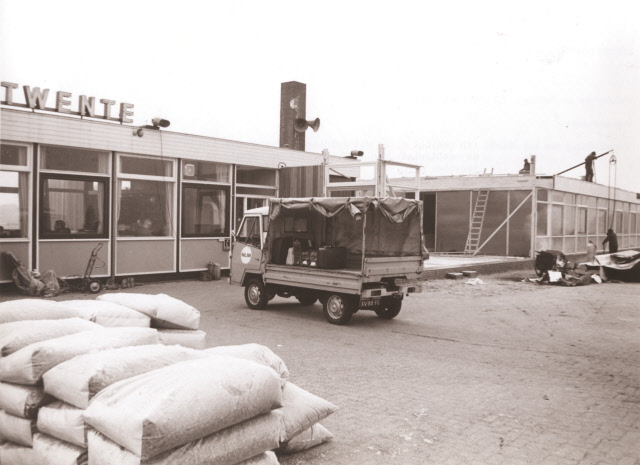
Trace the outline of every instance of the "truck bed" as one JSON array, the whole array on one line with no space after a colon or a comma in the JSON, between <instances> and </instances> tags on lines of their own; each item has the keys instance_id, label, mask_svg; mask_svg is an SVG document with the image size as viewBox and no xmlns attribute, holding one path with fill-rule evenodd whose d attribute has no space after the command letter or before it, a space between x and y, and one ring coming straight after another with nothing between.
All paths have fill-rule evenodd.
<instances>
[{"instance_id":1,"label":"truck bed","mask_svg":"<svg viewBox=\"0 0 640 465\"><path fill-rule=\"evenodd\" d=\"M295 286L313 289L326 290L351 294L359 294L363 283L380 281L383 277L404 276L410 279L416 279L422 271L422 261L420 257L372 257L365 259L364 273L361 268L321 269L302 266L267 264L264 275L264 281L268 284L277 284L287 286Z\"/></svg>"}]
</instances>

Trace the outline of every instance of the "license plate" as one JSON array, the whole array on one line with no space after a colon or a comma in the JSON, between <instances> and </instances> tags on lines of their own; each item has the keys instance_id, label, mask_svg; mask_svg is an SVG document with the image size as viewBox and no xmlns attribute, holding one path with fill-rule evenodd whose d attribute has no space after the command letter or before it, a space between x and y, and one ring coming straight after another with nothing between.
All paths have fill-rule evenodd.
<instances>
[{"instance_id":1,"label":"license plate","mask_svg":"<svg viewBox=\"0 0 640 465\"><path fill-rule=\"evenodd\" d=\"M367 309L376 308L380 306L381 300L379 299L364 299L360 301L360 305L359 308L362 309Z\"/></svg>"}]
</instances>

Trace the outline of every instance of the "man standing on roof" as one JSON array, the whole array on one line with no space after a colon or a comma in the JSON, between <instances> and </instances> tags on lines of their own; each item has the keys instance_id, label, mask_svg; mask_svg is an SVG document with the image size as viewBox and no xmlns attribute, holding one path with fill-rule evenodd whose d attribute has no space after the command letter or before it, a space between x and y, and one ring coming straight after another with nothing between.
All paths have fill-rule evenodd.
<instances>
[{"instance_id":1,"label":"man standing on roof","mask_svg":"<svg viewBox=\"0 0 640 465\"><path fill-rule=\"evenodd\" d=\"M612 253L616 253L618 250L618 245L617 236L613 231L612 229L608 229L607 235L605 239L602 244L603 244L603 249L608 241L609 245L609 252Z\"/></svg>"},{"instance_id":2,"label":"man standing on roof","mask_svg":"<svg viewBox=\"0 0 640 465\"><path fill-rule=\"evenodd\" d=\"M594 172L594 162L596 158L596 154L595 152L591 152L585 159L586 176L585 180L588 182L593 182Z\"/></svg>"}]
</instances>

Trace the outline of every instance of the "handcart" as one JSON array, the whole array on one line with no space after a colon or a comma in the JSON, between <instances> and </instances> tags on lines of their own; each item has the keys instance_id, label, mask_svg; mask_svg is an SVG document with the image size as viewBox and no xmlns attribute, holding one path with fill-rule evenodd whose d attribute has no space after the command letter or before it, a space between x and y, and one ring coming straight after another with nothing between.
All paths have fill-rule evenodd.
<instances>
[{"instance_id":1,"label":"handcart","mask_svg":"<svg viewBox=\"0 0 640 465\"><path fill-rule=\"evenodd\" d=\"M94 268L102 268L105 266L105 262L97 256L103 245L102 243L98 243L92 251L83 276L82 276L80 285L78 286L70 284L66 279L62 281L69 287L64 290L74 290L83 292L87 291L96 294L102 290L103 286L99 280L90 278ZM98 261L100 265L96 266L96 261Z\"/></svg>"}]
</instances>

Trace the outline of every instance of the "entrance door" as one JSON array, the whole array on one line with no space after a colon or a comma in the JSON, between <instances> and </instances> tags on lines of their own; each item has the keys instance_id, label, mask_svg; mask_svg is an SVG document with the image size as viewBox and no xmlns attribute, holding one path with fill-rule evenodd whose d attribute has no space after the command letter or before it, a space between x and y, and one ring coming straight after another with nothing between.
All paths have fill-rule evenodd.
<instances>
[{"instance_id":1,"label":"entrance door","mask_svg":"<svg viewBox=\"0 0 640 465\"><path fill-rule=\"evenodd\" d=\"M247 271L259 271L261 262L263 239L262 215L254 215L245 217L234 239L230 268L230 283L240 284L244 276Z\"/></svg>"}]
</instances>

